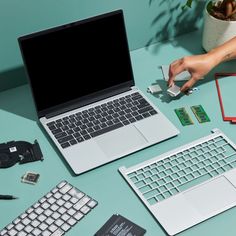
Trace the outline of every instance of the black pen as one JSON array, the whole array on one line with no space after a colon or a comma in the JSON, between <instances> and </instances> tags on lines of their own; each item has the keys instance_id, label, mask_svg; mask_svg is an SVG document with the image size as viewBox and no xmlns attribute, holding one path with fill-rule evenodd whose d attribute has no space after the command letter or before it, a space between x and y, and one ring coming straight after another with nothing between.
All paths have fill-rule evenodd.
<instances>
[{"instance_id":1,"label":"black pen","mask_svg":"<svg viewBox=\"0 0 236 236\"><path fill-rule=\"evenodd\" d=\"M0 195L0 200L10 200L17 199L17 197L10 195Z\"/></svg>"}]
</instances>

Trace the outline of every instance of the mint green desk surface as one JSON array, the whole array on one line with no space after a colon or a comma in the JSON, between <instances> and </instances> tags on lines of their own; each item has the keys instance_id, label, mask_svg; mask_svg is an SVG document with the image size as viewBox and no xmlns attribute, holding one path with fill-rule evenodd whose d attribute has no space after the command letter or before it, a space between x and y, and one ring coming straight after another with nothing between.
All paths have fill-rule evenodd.
<instances>
[{"instance_id":1,"label":"mint green desk surface","mask_svg":"<svg viewBox=\"0 0 236 236\"><path fill-rule=\"evenodd\" d=\"M121 165L130 166L158 155L201 137L210 134L211 128L219 128L236 143L236 126L222 120L215 84L212 76L214 71L205 78L204 83L197 84L199 90L188 96L183 96L178 99L171 100L165 93L162 97L146 93L147 86L158 81L161 86L166 87L161 71L157 66L170 63L177 58L187 55L202 53L200 32L196 32L176 38L175 41L158 44L149 47L136 50L131 53L133 68L136 84L173 123L180 131L179 135L169 140L155 145L88 172L78 176L73 175L61 156L38 125L33 104L28 85L23 86L0 93L0 143L12 140L25 140L31 142L37 139L44 155L44 161L30 163L22 165L16 165L7 169L0 169L0 194L11 194L17 196L19 200L5 201L0 199L0 230L62 180L66 180L99 201L99 205L65 235L71 236L92 236L105 222L112 214L118 213L138 224L147 230L146 236L159 236L166 235L160 224L156 221L120 175L118 169ZM184 236L215 235L236 235L236 208L233 208L179 234ZM200 125L191 111L190 106L199 104L203 106L212 121ZM183 127L175 114L174 108L185 107L194 121L194 125ZM40 174L39 182L35 185L21 183L21 176L27 171L32 171ZM232 72L235 67L235 61L216 68L217 72L223 71ZM232 106L236 107L233 101Z\"/></svg>"}]
</instances>

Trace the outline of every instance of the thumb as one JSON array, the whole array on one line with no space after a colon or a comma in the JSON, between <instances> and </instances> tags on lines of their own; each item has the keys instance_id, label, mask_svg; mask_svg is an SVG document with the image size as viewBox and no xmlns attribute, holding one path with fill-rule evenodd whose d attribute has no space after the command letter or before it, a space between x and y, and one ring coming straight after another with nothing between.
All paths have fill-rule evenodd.
<instances>
[{"instance_id":1,"label":"thumb","mask_svg":"<svg viewBox=\"0 0 236 236\"><path fill-rule=\"evenodd\" d=\"M181 92L185 92L189 89L193 87L192 86L198 81L194 78L192 78L184 84L180 89Z\"/></svg>"},{"instance_id":2,"label":"thumb","mask_svg":"<svg viewBox=\"0 0 236 236\"><path fill-rule=\"evenodd\" d=\"M167 83L168 87L170 87L174 85L174 81L175 77L173 76L171 77L170 77Z\"/></svg>"}]
</instances>

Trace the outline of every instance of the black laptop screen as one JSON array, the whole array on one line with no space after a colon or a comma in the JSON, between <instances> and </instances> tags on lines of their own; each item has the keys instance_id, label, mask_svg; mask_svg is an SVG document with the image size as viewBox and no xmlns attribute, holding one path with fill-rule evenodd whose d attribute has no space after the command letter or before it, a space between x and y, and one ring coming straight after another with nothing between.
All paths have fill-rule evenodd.
<instances>
[{"instance_id":1,"label":"black laptop screen","mask_svg":"<svg viewBox=\"0 0 236 236\"><path fill-rule=\"evenodd\" d=\"M133 77L131 64L122 10L108 14L102 15L85 20L72 23L62 26L25 36L19 38L19 43L27 72L30 82L38 112L44 110L63 104L65 104L73 100L87 99L89 95L115 88L120 85L129 82L133 82Z\"/></svg>"}]
</instances>

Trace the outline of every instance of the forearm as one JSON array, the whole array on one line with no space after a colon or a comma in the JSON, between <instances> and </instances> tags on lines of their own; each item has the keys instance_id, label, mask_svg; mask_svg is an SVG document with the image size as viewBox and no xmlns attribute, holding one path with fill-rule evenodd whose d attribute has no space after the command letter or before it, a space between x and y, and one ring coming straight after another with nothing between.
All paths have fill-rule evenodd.
<instances>
[{"instance_id":1,"label":"forearm","mask_svg":"<svg viewBox=\"0 0 236 236\"><path fill-rule=\"evenodd\" d=\"M210 58L212 58L213 67L221 63L222 62L230 60L236 58L236 37L233 38L225 43L219 46L214 49L213 49L206 54L208 54Z\"/></svg>"}]
</instances>

